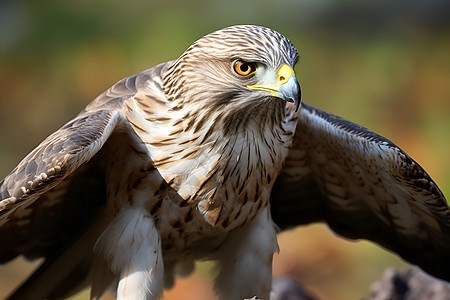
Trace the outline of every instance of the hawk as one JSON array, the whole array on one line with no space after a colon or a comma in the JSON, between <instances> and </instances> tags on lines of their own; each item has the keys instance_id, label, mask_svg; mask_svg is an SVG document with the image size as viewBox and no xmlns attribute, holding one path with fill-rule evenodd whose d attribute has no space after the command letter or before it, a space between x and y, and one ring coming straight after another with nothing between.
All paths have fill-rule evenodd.
<instances>
[{"instance_id":1,"label":"hawk","mask_svg":"<svg viewBox=\"0 0 450 300\"><path fill-rule=\"evenodd\" d=\"M292 43L276 31L258 26L241 25L226 28L207 35L195 42L178 58L121 80L89 104L80 114L42 142L0 183L0 262L4 263L19 255L29 258L45 257L44 263L11 298L62 298L87 285L92 285L91 297L98 298L110 286L116 289L118 299L158 299L164 287L171 287L176 274L190 274L197 259L215 260L219 268L214 288L222 299L270 298L272 256L278 250L277 231L312 222L323 221L339 234L352 239L369 239L397 253L405 259L437 277L450 281L450 209L441 191L420 166L392 142L360 126L300 102L300 87L293 70L299 56Z\"/></svg>"}]
</instances>

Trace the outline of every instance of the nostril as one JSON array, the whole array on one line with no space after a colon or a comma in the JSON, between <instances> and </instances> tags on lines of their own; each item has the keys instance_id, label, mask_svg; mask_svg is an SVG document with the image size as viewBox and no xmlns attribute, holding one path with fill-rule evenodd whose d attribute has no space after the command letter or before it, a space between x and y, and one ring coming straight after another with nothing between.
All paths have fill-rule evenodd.
<instances>
[{"instance_id":1,"label":"nostril","mask_svg":"<svg viewBox=\"0 0 450 300\"><path fill-rule=\"evenodd\" d=\"M279 80L282 81L286 80L285 79L285 77L284 76L280 76Z\"/></svg>"}]
</instances>

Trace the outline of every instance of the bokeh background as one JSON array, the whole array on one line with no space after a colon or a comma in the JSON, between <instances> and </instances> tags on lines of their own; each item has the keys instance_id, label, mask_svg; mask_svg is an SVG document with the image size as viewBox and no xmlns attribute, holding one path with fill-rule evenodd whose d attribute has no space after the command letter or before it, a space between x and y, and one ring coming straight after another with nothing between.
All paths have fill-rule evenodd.
<instances>
[{"instance_id":1,"label":"bokeh background","mask_svg":"<svg viewBox=\"0 0 450 300\"><path fill-rule=\"evenodd\" d=\"M406 151L428 171L446 195L450 193L450 2L435 0L370 1L334 0L236 0L228 1L208 0L130 1L90 0L1 0L0 9L0 178L9 173L26 154L48 135L74 116L91 100L118 80L162 62L176 58L195 40L207 33L233 24L258 24L273 28L285 35L295 44L301 55L296 71L300 81L305 102L347 118L389 138ZM368 242L349 242L332 234L325 225L311 225L280 235L280 255L275 255L274 276L292 275L321 299L358 299L367 294L369 285L380 277L385 267L407 268L399 258ZM164 299L212 299L211 288L210 263L200 263L194 276L177 281L176 288L165 294ZM20 259L0 268L0 298L4 297L37 265ZM88 291L83 291L76 299L87 298Z\"/></svg>"}]
</instances>

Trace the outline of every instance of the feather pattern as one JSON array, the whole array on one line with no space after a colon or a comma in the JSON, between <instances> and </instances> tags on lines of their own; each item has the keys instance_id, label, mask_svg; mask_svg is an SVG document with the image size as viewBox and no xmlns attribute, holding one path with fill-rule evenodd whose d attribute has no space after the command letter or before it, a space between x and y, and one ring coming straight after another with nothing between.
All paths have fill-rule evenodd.
<instances>
[{"instance_id":1,"label":"feather pattern","mask_svg":"<svg viewBox=\"0 0 450 300\"><path fill-rule=\"evenodd\" d=\"M79 189L78 181L89 180L92 169L99 173L93 186L98 192L78 190L76 195L94 206L79 221L88 228L91 221L106 224L91 234L99 236L92 253L82 252L80 260L94 261L92 297L100 297L108 285L117 285L117 297L121 299L155 299L160 296L163 278L169 286L177 265L191 265L194 259L209 258L225 262L228 254L217 250L233 236L233 244L251 234L255 240L251 249L234 245L236 253L246 253L250 257L254 247L264 251L253 260L257 272L261 266L265 270L255 286L262 296L268 296L271 268L269 260L276 248L275 228L268 212L270 190L288 153L298 118L292 106L269 93L252 91L246 85L258 83L258 78L241 78L232 72L233 60L240 59L259 63L261 76L275 76L282 63L293 68L298 58L296 50L286 38L273 30L252 26L236 26L216 32L197 41L177 60L164 63L120 81L95 99L72 121L53 134L20 163L1 185L0 219L4 242L9 241L0 258L5 261L21 253L30 257L47 256L58 251L58 236L66 236L60 241L69 246L83 236L83 229L75 228L65 231L58 227L62 217L73 212L65 210L69 203L76 203L72 190ZM55 235L44 244L39 240L43 233L35 212L45 214L54 211L60 218L51 219L49 232ZM239 278L243 266L225 264L218 278L233 276ZM244 285L234 291L241 298L253 296ZM251 228L254 221L257 228L271 228L266 237ZM41 296L62 296L53 290ZM104 211L100 220L95 219L97 209ZM23 239L18 240L16 232L22 232ZM225 297L225 289L218 290Z\"/></svg>"}]
</instances>

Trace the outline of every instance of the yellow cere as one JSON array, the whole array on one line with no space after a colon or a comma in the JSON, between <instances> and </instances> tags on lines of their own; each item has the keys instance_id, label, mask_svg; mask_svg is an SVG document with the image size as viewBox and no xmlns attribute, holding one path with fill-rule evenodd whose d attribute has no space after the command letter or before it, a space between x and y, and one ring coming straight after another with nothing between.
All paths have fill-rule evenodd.
<instances>
[{"instance_id":1,"label":"yellow cere","mask_svg":"<svg viewBox=\"0 0 450 300\"><path fill-rule=\"evenodd\" d=\"M291 67L286 64L283 64L279 69L277 73L277 80L275 83L258 85L247 85L247 87L253 90L260 90L270 92L272 92L275 96L278 91L278 87L282 85L287 82L290 77L291 76L295 76L295 72L294 71Z\"/></svg>"}]
</instances>

